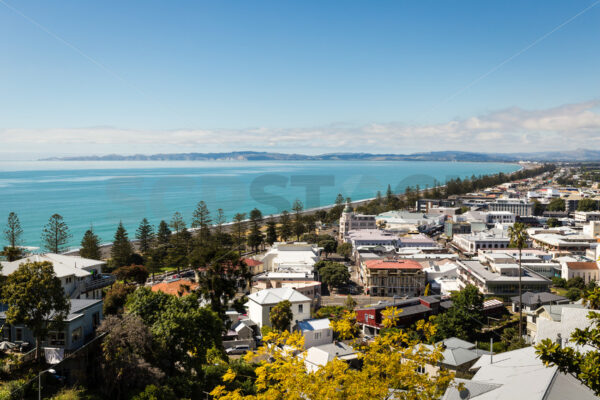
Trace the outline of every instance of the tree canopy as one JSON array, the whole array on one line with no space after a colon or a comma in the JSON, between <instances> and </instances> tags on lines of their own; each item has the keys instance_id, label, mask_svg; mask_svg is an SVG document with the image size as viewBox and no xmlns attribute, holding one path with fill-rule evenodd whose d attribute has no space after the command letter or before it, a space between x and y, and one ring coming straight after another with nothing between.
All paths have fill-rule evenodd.
<instances>
[{"instance_id":1,"label":"tree canopy","mask_svg":"<svg viewBox=\"0 0 600 400\"><path fill-rule=\"evenodd\" d=\"M72 236L67 225L64 221L63 217L59 214L55 214L50 217L48 222L44 227L42 233L42 242L45 249L50 252L55 253L59 253L65 250L65 247Z\"/></svg>"},{"instance_id":2,"label":"tree canopy","mask_svg":"<svg viewBox=\"0 0 600 400\"><path fill-rule=\"evenodd\" d=\"M270 320L272 328L281 332L290 330L290 325L293 319L293 314L291 309L292 305L290 301L285 300L280 302L273 307L270 312Z\"/></svg>"},{"instance_id":3,"label":"tree canopy","mask_svg":"<svg viewBox=\"0 0 600 400\"><path fill-rule=\"evenodd\" d=\"M94 232L91 226L85 233L82 239L79 254L82 257L90 259L99 260L101 259L100 246L100 240L98 236Z\"/></svg>"}]
</instances>

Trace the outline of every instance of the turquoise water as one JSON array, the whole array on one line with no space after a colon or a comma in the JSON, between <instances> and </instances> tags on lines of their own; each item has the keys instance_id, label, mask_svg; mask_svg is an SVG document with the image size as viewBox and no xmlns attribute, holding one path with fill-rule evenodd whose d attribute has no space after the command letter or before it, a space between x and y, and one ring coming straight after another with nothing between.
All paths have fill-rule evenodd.
<instances>
[{"instance_id":1,"label":"turquoise water","mask_svg":"<svg viewBox=\"0 0 600 400\"><path fill-rule=\"evenodd\" d=\"M434 180L442 182L449 178L515 171L520 167L513 164L444 162L344 161L261 162L257 161L179 162L4 162L0 163L0 218L2 228L9 212L14 211L18 214L24 228L24 246L39 246L42 227L53 213L61 214L69 226L73 235L70 245L77 246L86 230L91 224L104 242L111 241L118 222L122 221L132 237L141 219L146 217L155 225L162 219L169 220L174 212L180 211L189 223L197 201L204 200L212 212L222 207L229 220L237 212L248 212L256 206L266 215L277 213L289 208L294 199L300 199L307 208L330 205L339 192L356 200L374 197L378 189L385 193L388 183L398 192L403 192L407 185L433 186Z\"/></svg>"}]
</instances>

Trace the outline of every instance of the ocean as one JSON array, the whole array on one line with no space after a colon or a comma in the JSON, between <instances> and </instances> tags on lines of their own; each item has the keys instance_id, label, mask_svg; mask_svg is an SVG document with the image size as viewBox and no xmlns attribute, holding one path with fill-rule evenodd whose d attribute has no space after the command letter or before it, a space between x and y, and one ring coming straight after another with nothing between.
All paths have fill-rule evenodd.
<instances>
[{"instance_id":1,"label":"ocean","mask_svg":"<svg viewBox=\"0 0 600 400\"><path fill-rule=\"evenodd\" d=\"M213 214L221 207L229 220L238 212L247 213L256 207L266 215L275 214L290 208L295 199L299 199L307 209L332 204L339 192L355 201L374 197L379 189L384 194L389 183L396 193L402 193L407 186L432 187L435 181L443 183L450 178L475 176L501 172L510 173L521 168L515 164L455 162L363 161L170 161L155 162L137 161L123 162L0 161L0 225L3 231L7 215L12 211L18 214L24 231L23 246L39 247L42 228L53 213L60 213L73 234L69 246L78 246L85 231L91 226L104 242L111 242L118 222L122 221L132 239L140 221L145 217L156 226L162 218L168 222L174 212L179 211L189 224L196 204L203 199ZM2 236L0 245L6 244Z\"/></svg>"}]
</instances>

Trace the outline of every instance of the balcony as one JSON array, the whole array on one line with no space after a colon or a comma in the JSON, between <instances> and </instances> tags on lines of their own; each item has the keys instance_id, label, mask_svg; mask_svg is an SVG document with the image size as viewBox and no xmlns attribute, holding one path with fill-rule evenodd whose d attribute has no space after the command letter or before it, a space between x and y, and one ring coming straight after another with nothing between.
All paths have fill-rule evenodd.
<instances>
[{"instance_id":1,"label":"balcony","mask_svg":"<svg viewBox=\"0 0 600 400\"><path fill-rule=\"evenodd\" d=\"M114 283L116 279L113 275L107 274L102 274L96 276L89 280L85 281L85 287L84 292L90 291L108 286Z\"/></svg>"}]
</instances>

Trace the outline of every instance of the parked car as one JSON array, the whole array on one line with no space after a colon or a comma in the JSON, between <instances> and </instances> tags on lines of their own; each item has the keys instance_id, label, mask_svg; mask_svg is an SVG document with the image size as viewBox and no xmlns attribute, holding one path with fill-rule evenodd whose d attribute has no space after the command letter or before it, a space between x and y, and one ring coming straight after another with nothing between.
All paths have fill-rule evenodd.
<instances>
[{"instance_id":1,"label":"parked car","mask_svg":"<svg viewBox=\"0 0 600 400\"><path fill-rule=\"evenodd\" d=\"M249 351L250 351L250 347L247 345L236 345L236 346L226 349L225 352L230 355L243 354L244 354Z\"/></svg>"}]
</instances>

